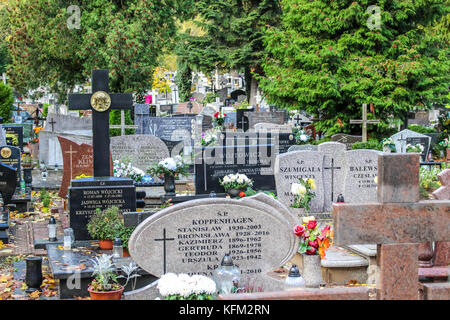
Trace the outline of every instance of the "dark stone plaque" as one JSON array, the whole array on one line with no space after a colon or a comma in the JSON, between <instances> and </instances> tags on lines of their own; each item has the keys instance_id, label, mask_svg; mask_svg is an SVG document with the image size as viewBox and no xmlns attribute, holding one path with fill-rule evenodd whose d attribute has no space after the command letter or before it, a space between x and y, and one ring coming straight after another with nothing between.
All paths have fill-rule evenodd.
<instances>
[{"instance_id":1,"label":"dark stone plaque","mask_svg":"<svg viewBox=\"0 0 450 320\"><path fill-rule=\"evenodd\" d=\"M17 181L17 169L7 165L0 163L0 191L4 204L9 204L16 189Z\"/></svg>"},{"instance_id":2,"label":"dark stone plaque","mask_svg":"<svg viewBox=\"0 0 450 320\"><path fill-rule=\"evenodd\" d=\"M413 145L419 144L423 146L424 148L423 152L421 154L421 161L424 162L426 161L430 145L430 140L432 140L428 137L409 137L407 138L406 139L406 145L410 144ZM406 152L406 147L405 150Z\"/></svg>"},{"instance_id":3,"label":"dark stone plaque","mask_svg":"<svg viewBox=\"0 0 450 320\"><path fill-rule=\"evenodd\" d=\"M124 178L106 177L98 177L94 178L90 178L73 180L69 189L70 209L70 227L73 228L76 240L89 240L91 239L86 226L92 215L96 212L96 208L105 209L114 206L118 207L120 212L132 212L136 211L136 191L133 180Z\"/></svg>"},{"instance_id":4,"label":"dark stone plaque","mask_svg":"<svg viewBox=\"0 0 450 320\"><path fill-rule=\"evenodd\" d=\"M169 141L182 141L188 135L189 140L192 133L192 127L193 121L195 124L195 116L188 116L184 117L147 117L149 118L143 122L148 126L143 128L143 134L150 134L162 139ZM136 131L141 133L141 128Z\"/></svg>"},{"instance_id":5,"label":"dark stone plaque","mask_svg":"<svg viewBox=\"0 0 450 320\"><path fill-rule=\"evenodd\" d=\"M21 152L19 148L18 147L10 146L4 146L0 147L0 163L2 163L6 165L14 168L17 169L17 179L20 180L21 176Z\"/></svg>"}]
</instances>

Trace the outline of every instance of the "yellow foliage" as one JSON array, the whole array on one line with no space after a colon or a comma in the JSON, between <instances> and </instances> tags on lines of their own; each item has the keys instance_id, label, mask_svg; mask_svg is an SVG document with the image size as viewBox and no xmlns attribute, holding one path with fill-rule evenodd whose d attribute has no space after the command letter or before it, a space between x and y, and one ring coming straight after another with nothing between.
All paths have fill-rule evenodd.
<instances>
[{"instance_id":1,"label":"yellow foliage","mask_svg":"<svg viewBox=\"0 0 450 320\"><path fill-rule=\"evenodd\" d=\"M167 78L166 73L169 72L166 68L162 67L156 67L153 74L153 83L152 88L156 90L159 93L166 93L164 92L170 93L171 91L171 86L173 83L169 80Z\"/></svg>"}]
</instances>

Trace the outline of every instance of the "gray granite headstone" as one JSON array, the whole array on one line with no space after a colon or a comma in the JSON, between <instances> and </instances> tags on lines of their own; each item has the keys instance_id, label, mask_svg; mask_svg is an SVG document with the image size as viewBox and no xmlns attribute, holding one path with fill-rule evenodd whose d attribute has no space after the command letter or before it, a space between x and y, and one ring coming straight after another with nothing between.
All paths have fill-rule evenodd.
<instances>
[{"instance_id":1,"label":"gray granite headstone","mask_svg":"<svg viewBox=\"0 0 450 320\"><path fill-rule=\"evenodd\" d=\"M430 141L431 137L412 131L408 129L405 129L391 136L391 139L394 141L397 153L406 153L407 138L428 138L428 141ZM428 150L426 150L426 154L428 154ZM430 143L428 143L429 147Z\"/></svg>"},{"instance_id":2,"label":"gray granite headstone","mask_svg":"<svg viewBox=\"0 0 450 320\"><path fill-rule=\"evenodd\" d=\"M265 194L239 200L218 198L211 198L189 201L169 207L149 217L136 228L129 240L129 248L132 259L142 268L151 274L159 277L167 272L177 273L198 274L211 276L215 268L219 266L225 253L230 253L234 263L239 267L242 273L242 278L254 277L268 272L286 263L294 256L298 249L298 240L291 230L295 224L295 219L287 207Z\"/></svg>"},{"instance_id":3,"label":"gray granite headstone","mask_svg":"<svg viewBox=\"0 0 450 320\"><path fill-rule=\"evenodd\" d=\"M306 144L304 145L294 145L290 147L289 146L288 152L299 151L307 150L312 151L317 151L318 149L317 145Z\"/></svg>"},{"instance_id":4,"label":"gray granite headstone","mask_svg":"<svg viewBox=\"0 0 450 320\"><path fill-rule=\"evenodd\" d=\"M157 137L151 135L147 135L131 135L112 137L111 139L110 146L113 160L120 160L124 157L131 158L133 166L145 171L150 166L170 156L169 151L165 143Z\"/></svg>"},{"instance_id":5,"label":"gray granite headstone","mask_svg":"<svg viewBox=\"0 0 450 320\"><path fill-rule=\"evenodd\" d=\"M318 151L325 153L324 170L325 200L324 211L332 211L332 203L336 201L339 194L344 194L344 184L346 163L345 156L346 147L345 144L334 142L326 142L318 145Z\"/></svg>"},{"instance_id":6,"label":"gray granite headstone","mask_svg":"<svg viewBox=\"0 0 450 320\"><path fill-rule=\"evenodd\" d=\"M150 112L149 105L147 104L135 104L134 107L134 124L138 126L136 133L141 134L146 134L149 127L149 122Z\"/></svg>"},{"instance_id":7,"label":"gray granite headstone","mask_svg":"<svg viewBox=\"0 0 450 320\"><path fill-rule=\"evenodd\" d=\"M293 204L295 197L291 192L291 187L292 183L299 183L299 178L308 179L310 178L315 180L316 189L312 191L317 195L311 200L311 204L310 206L311 212L323 212L324 206L324 192L323 175L324 153L315 151L296 151L278 155L275 164L275 178L277 194L278 199L283 203L289 206Z\"/></svg>"},{"instance_id":8,"label":"gray granite headstone","mask_svg":"<svg viewBox=\"0 0 450 320\"><path fill-rule=\"evenodd\" d=\"M362 136L357 136L339 133L332 136L331 137L331 141L338 142L345 144L347 150L352 150L352 145L357 142L362 142Z\"/></svg>"},{"instance_id":9,"label":"gray granite headstone","mask_svg":"<svg viewBox=\"0 0 450 320\"><path fill-rule=\"evenodd\" d=\"M375 150L359 149L359 150L346 151L346 172L344 198L345 202L352 203L358 203L377 202L377 185L374 178L378 176L378 156L381 152Z\"/></svg>"},{"instance_id":10,"label":"gray granite headstone","mask_svg":"<svg viewBox=\"0 0 450 320\"><path fill-rule=\"evenodd\" d=\"M67 133L79 132L83 132L83 133L92 131L92 117L77 117L69 115L58 114L52 113L48 113L45 125L45 131L50 132L55 132L62 133L69 132Z\"/></svg>"},{"instance_id":11,"label":"gray granite headstone","mask_svg":"<svg viewBox=\"0 0 450 320\"><path fill-rule=\"evenodd\" d=\"M200 114L202 115L211 116L209 117L214 117L215 113L216 115L217 110L210 106L206 106L201 110Z\"/></svg>"}]
</instances>

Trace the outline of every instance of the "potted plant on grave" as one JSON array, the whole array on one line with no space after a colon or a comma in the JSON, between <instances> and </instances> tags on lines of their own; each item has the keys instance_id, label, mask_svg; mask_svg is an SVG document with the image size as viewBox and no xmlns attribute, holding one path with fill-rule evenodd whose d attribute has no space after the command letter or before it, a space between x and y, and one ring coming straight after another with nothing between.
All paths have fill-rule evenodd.
<instances>
[{"instance_id":1,"label":"potted plant on grave","mask_svg":"<svg viewBox=\"0 0 450 320\"><path fill-rule=\"evenodd\" d=\"M120 268L126 275L126 276L116 274L116 268L112 261L112 255L103 254L102 256L91 260L93 264L93 279L88 288L90 294L91 300L121 300L122 294L129 280L139 276L136 272L138 268L135 264L131 264L128 266L124 266ZM120 278L126 278L126 281L124 285L120 285L117 280Z\"/></svg>"},{"instance_id":2,"label":"potted plant on grave","mask_svg":"<svg viewBox=\"0 0 450 320\"><path fill-rule=\"evenodd\" d=\"M157 287L164 300L213 300L216 295L216 283L211 279L205 276L199 275L194 275L190 276L186 274L181 274L177 275L173 273L165 273L158 281Z\"/></svg>"},{"instance_id":3,"label":"potted plant on grave","mask_svg":"<svg viewBox=\"0 0 450 320\"><path fill-rule=\"evenodd\" d=\"M253 180L249 178L244 174L240 174L238 173L236 174L230 174L223 177L223 179L219 179L219 183L224 187L225 191L226 192L232 197L238 197L241 192L245 192L248 188L253 186Z\"/></svg>"},{"instance_id":4,"label":"potted plant on grave","mask_svg":"<svg viewBox=\"0 0 450 320\"><path fill-rule=\"evenodd\" d=\"M100 249L105 250L111 250L113 247L113 239L120 233L120 229L123 224L120 218L119 211L118 207L111 207L104 210L97 208L95 214L91 218L87 226L88 232L93 239L99 240Z\"/></svg>"},{"instance_id":5,"label":"potted plant on grave","mask_svg":"<svg viewBox=\"0 0 450 320\"><path fill-rule=\"evenodd\" d=\"M49 211L51 201L51 197L48 191L44 188L43 188L40 193L39 196L39 200L42 204L42 209L40 210L44 213L48 213Z\"/></svg>"},{"instance_id":6,"label":"potted plant on grave","mask_svg":"<svg viewBox=\"0 0 450 320\"><path fill-rule=\"evenodd\" d=\"M383 150L383 152L393 153L396 152L396 149L394 141L393 142L392 138L386 138L382 140Z\"/></svg>"},{"instance_id":7,"label":"potted plant on grave","mask_svg":"<svg viewBox=\"0 0 450 320\"><path fill-rule=\"evenodd\" d=\"M182 175L186 177L189 173L189 165L184 162L182 157L183 156L179 155L173 158L167 158L152 166L147 169L147 173L151 175L160 177L164 176L164 189L167 195L175 195L175 177Z\"/></svg>"},{"instance_id":8,"label":"potted plant on grave","mask_svg":"<svg viewBox=\"0 0 450 320\"><path fill-rule=\"evenodd\" d=\"M297 145L301 145L309 143L311 136L307 134L305 130L298 127L294 127L296 128L293 128L293 131L295 139Z\"/></svg>"},{"instance_id":9,"label":"potted plant on grave","mask_svg":"<svg viewBox=\"0 0 450 320\"><path fill-rule=\"evenodd\" d=\"M321 261L325 256L325 251L330 247L330 240L332 240L332 231L330 225L325 226L322 230L319 230L318 223L313 216L303 218L303 224L295 226L293 232L300 240L298 252L302 255L303 275L306 283L306 287L316 288L319 287L322 282L321 269Z\"/></svg>"},{"instance_id":10,"label":"potted plant on grave","mask_svg":"<svg viewBox=\"0 0 450 320\"><path fill-rule=\"evenodd\" d=\"M128 248L129 238L130 240L131 235L135 229L137 227L135 226L127 226L129 227L122 226L122 228L120 228L119 235L120 238L122 243L123 249L123 257L128 257L130 256Z\"/></svg>"},{"instance_id":11,"label":"potted plant on grave","mask_svg":"<svg viewBox=\"0 0 450 320\"><path fill-rule=\"evenodd\" d=\"M293 183L291 186L291 193L295 196L293 204L290 206L293 208L303 208L306 212L310 212L310 205L312 200L315 196L315 192L310 191L316 189L315 183L315 179L306 179L300 178L299 181L301 183Z\"/></svg>"}]
</instances>

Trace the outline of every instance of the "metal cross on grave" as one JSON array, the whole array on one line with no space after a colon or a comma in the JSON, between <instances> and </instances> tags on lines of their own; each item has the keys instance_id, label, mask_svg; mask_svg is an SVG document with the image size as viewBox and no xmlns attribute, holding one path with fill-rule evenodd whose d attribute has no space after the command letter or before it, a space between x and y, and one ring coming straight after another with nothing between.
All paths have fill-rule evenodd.
<instances>
[{"instance_id":1,"label":"metal cross on grave","mask_svg":"<svg viewBox=\"0 0 450 320\"><path fill-rule=\"evenodd\" d=\"M402 133L399 140L398 138L397 141L402 142L400 141L405 141L405 143L404 144L400 143L401 147L401 152L404 153L405 151L406 143L407 139L406 135L404 138Z\"/></svg>"},{"instance_id":2,"label":"metal cross on grave","mask_svg":"<svg viewBox=\"0 0 450 320\"><path fill-rule=\"evenodd\" d=\"M125 122L125 110L122 109L121 112L121 124L119 125L110 125L109 128L112 129L121 129L121 134L122 136L125 135L125 129L138 129L138 126L134 125L126 125Z\"/></svg>"},{"instance_id":3,"label":"metal cross on grave","mask_svg":"<svg viewBox=\"0 0 450 320\"><path fill-rule=\"evenodd\" d=\"M398 299L413 300L419 299L418 263L419 251L419 244L431 241L450 241L449 227L450 223L450 200L419 201L419 178L420 154L380 154L378 158L378 203L361 203L355 204L337 203L333 204L334 236L334 241L337 246L372 243L377 244L377 264L378 270L377 285L377 298L384 300ZM446 288L447 295L450 287L448 284Z\"/></svg>"},{"instance_id":4,"label":"metal cross on grave","mask_svg":"<svg viewBox=\"0 0 450 320\"><path fill-rule=\"evenodd\" d=\"M163 232L163 238L161 239L154 239L154 241L163 241L163 274L167 273L166 272L166 241L173 241L176 239L172 238L166 238L166 230L164 227Z\"/></svg>"},{"instance_id":5,"label":"metal cross on grave","mask_svg":"<svg viewBox=\"0 0 450 320\"><path fill-rule=\"evenodd\" d=\"M301 123L302 118L300 114L296 113L298 114L294 115L293 120L293 125L295 126L299 126Z\"/></svg>"},{"instance_id":6,"label":"metal cross on grave","mask_svg":"<svg viewBox=\"0 0 450 320\"><path fill-rule=\"evenodd\" d=\"M363 112L362 119L360 120L350 120L350 124L362 124L362 142L367 142L367 124L375 124L380 122L380 120L368 120L367 117L367 104L363 104Z\"/></svg>"},{"instance_id":7,"label":"metal cross on grave","mask_svg":"<svg viewBox=\"0 0 450 320\"><path fill-rule=\"evenodd\" d=\"M331 200L333 203L334 199L334 171L335 169L339 170L342 168L340 167L335 167L334 164L334 158L332 158L331 161L331 166L329 167L324 167L324 169L329 170L331 170Z\"/></svg>"},{"instance_id":8,"label":"metal cross on grave","mask_svg":"<svg viewBox=\"0 0 450 320\"><path fill-rule=\"evenodd\" d=\"M93 134L93 169L94 177L105 177L110 176L110 156L109 119L109 109L131 109L133 104L133 98L131 93L121 93L109 94L109 81L108 70L102 69L92 71L92 94L68 94L68 104L69 110L91 110L93 122L92 126Z\"/></svg>"}]
</instances>

